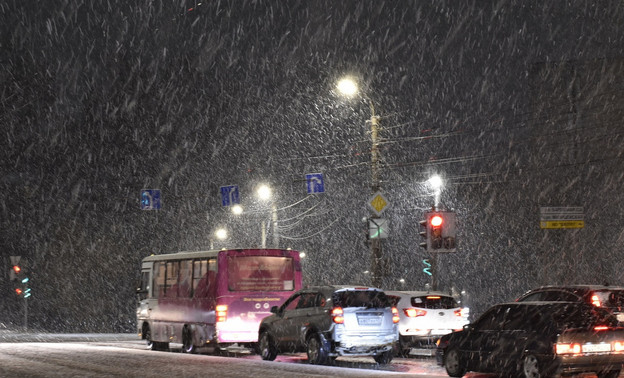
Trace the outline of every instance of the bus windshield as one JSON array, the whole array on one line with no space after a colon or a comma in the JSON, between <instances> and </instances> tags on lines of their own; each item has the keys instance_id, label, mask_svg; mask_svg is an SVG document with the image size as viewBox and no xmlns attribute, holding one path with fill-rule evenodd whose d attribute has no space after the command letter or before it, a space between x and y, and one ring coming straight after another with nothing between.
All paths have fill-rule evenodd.
<instances>
[{"instance_id":1,"label":"bus windshield","mask_svg":"<svg viewBox=\"0 0 624 378\"><path fill-rule=\"evenodd\" d=\"M230 255L227 260L228 270L228 291L292 291L294 288L294 281L295 277L293 259L289 257L271 256L238 256Z\"/></svg>"}]
</instances>

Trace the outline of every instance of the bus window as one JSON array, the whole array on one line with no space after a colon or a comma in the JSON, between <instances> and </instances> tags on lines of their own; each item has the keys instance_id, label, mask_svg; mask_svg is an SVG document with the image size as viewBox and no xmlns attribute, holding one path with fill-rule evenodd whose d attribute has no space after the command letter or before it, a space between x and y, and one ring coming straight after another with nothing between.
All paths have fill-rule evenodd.
<instances>
[{"instance_id":1,"label":"bus window","mask_svg":"<svg viewBox=\"0 0 624 378\"><path fill-rule=\"evenodd\" d=\"M179 261L168 261L166 264L165 287L165 297L170 298L177 298L177 285L179 273Z\"/></svg>"},{"instance_id":2,"label":"bus window","mask_svg":"<svg viewBox=\"0 0 624 378\"><path fill-rule=\"evenodd\" d=\"M230 291L292 291L294 288L294 272L293 259L289 257L273 256L228 256L228 286Z\"/></svg>"},{"instance_id":3,"label":"bus window","mask_svg":"<svg viewBox=\"0 0 624 378\"><path fill-rule=\"evenodd\" d=\"M208 260L194 261L194 268L193 279L194 291L193 296L198 298L209 297L213 297L216 293L216 280L217 264L216 259L212 258Z\"/></svg>"},{"instance_id":4,"label":"bus window","mask_svg":"<svg viewBox=\"0 0 624 378\"><path fill-rule=\"evenodd\" d=\"M155 262L154 265L153 283L154 281L153 288L154 288L153 293L154 298L164 297L165 291L165 271L166 267L165 262Z\"/></svg>"},{"instance_id":5,"label":"bus window","mask_svg":"<svg viewBox=\"0 0 624 378\"><path fill-rule=\"evenodd\" d=\"M207 260L194 260L193 263L194 264L193 271L193 278L192 289L193 295L199 286L199 283L202 278L206 275L207 269Z\"/></svg>"},{"instance_id":6,"label":"bus window","mask_svg":"<svg viewBox=\"0 0 624 378\"><path fill-rule=\"evenodd\" d=\"M191 291L192 269L192 260L185 260L180 262L180 268L178 284L178 298L187 298L191 297Z\"/></svg>"},{"instance_id":7,"label":"bus window","mask_svg":"<svg viewBox=\"0 0 624 378\"><path fill-rule=\"evenodd\" d=\"M147 298L149 293L149 270L147 271L142 271L140 280L137 289L137 295L139 300L142 300Z\"/></svg>"}]
</instances>

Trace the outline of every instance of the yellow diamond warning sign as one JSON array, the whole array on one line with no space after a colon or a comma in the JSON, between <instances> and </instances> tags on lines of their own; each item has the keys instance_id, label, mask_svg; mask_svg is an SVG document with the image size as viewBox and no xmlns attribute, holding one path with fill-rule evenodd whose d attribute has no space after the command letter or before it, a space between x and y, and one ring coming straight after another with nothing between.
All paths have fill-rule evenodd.
<instances>
[{"instance_id":1,"label":"yellow diamond warning sign","mask_svg":"<svg viewBox=\"0 0 624 378\"><path fill-rule=\"evenodd\" d=\"M382 212L386 209L389 204L389 203L386 199L382 194L381 192L376 192L370 199L368 203L369 207L374 211L376 215L381 215Z\"/></svg>"}]
</instances>

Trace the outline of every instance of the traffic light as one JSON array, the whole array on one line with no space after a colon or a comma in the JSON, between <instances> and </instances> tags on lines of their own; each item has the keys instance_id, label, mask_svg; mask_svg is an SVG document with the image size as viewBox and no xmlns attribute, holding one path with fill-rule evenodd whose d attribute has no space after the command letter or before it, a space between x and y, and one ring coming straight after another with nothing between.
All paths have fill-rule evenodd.
<instances>
[{"instance_id":1,"label":"traffic light","mask_svg":"<svg viewBox=\"0 0 624 378\"><path fill-rule=\"evenodd\" d=\"M419 234L426 239L420 245L421 247L426 248L427 252L456 252L456 216L455 212L447 211L432 211L425 214L425 220L419 222L422 230Z\"/></svg>"},{"instance_id":2,"label":"traffic light","mask_svg":"<svg viewBox=\"0 0 624 378\"><path fill-rule=\"evenodd\" d=\"M10 277L11 281L17 281L22 271L22 269L20 265L18 264L13 264L10 271Z\"/></svg>"},{"instance_id":3,"label":"traffic light","mask_svg":"<svg viewBox=\"0 0 624 378\"><path fill-rule=\"evenodd\" d=\"M368 218L368 224L369 228L368 237L370 239L387 239L389 232L388 219L384 218Z\"/></svg>"},{"instance_id":4,"label":"traffic light","mask_svg":"<svg viewBox=\"0 0 624 378\"><path fill-rule=\"evenodd\" d=\"M423 241L418 245L421 247L428 251L429 251L428 244L428 238L429 240L428 231L428 220L426 219L424 220L419 221L420 230L419 234L423 239Z\"/></svg>"},{"instance_id":5,"label":"traffic light","mask_svg":"<svg viewBox=\"0 0 624 378\"><path fill-rule=\"evenodd\" d=\"M13 289L14 293L18 296L25 298L31 297L31 290L29 286L30 280L26 272L25 266L24 266L20 256L11 256L10 280L14 282Z\"/></svg>"},{"instance_id":6,"label":"traffic light","mask_svg":"<svg viewBox=\"0 0 624 378\"><path fill-rule=\"evenodd\" d=\"M435 250L439 250L442 246L442 235L444 219L441 214L434 214L429 218L430 230L430 242L431 248Z\"/></svg>"}]
</instances>

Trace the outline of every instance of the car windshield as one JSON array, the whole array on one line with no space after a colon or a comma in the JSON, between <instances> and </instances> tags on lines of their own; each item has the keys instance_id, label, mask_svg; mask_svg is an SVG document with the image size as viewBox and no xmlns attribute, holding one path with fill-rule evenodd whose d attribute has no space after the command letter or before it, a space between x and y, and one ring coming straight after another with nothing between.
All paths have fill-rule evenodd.
<instances>
[{"instance_id":1,"label":"car windshield","mask_svg":"<svg viewBox=\"0 0 624 378\"><path fill-rule=\"evenodd\" d=\"M427 295L423 296L411 297L411 305L415 307L430 309L447 309L458 308L459 306L453 297L436 295Z\"/></svg>"},{"instance_id":2,"label":"car windshield","mask_svg":"<svg viewBox=\"0 0 624 378\"><path fill-rule=\"evenodd\" d=\"M391 305L389 299L384 292L367 290L347 290L345 291L339 291L334 294L334 298L333 300L336 305L344 308L351 307L383 308Z\"/></svg>"}]
</instances>

